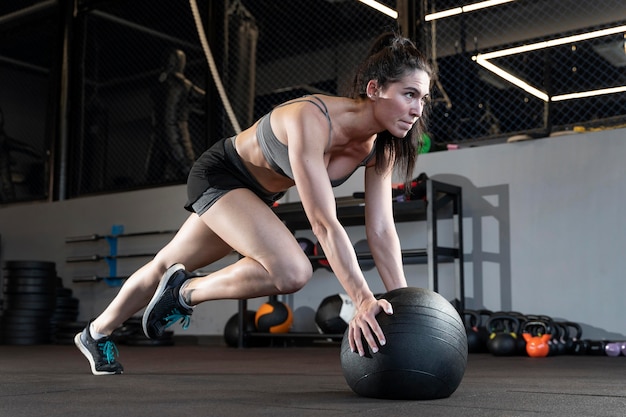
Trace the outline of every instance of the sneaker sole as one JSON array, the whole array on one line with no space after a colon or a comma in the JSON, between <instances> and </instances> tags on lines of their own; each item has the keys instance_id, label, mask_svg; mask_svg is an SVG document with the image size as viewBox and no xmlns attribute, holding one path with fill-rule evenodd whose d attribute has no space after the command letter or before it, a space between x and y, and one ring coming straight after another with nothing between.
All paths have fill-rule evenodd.
<instances>
[{"instance_id":1,"label":"sneaker sole","mask_svg":"<svg viewBox=\"0 0 626 417\"><path fill-rule=\"evenodd\" d=\"M155 292L150 302L147 306L143 314L142 319L142 326L145 337L151 338L148 334L147 327L148 318L154 307L162 295L164 291L164 289L172 275L179 270L185 267L181 264L175 264L167 270L165 274L163 275Z\"/></svg>"},{"instance_id":2,"label":"sneaker sole","mask_svg":"<svg viewBox=\"0 0 626 417\"><path fill-rule=\"evenodd\" d=\"M90 364L91 370L93 375L113 375L117 372L102 371L98 371L95 367L95 363L91 354L87 348L82 344L81 337L82 331L74 336L74 342L76 346L85 357L86 357Z\"/></svg>"}]
</instances>

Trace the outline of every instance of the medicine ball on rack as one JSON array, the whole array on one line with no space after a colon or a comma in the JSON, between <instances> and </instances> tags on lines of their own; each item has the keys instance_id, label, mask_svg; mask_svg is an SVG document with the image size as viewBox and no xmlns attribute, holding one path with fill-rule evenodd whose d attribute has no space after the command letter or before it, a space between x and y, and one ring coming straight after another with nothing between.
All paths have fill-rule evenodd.
<instances>
[{"instance_id":1,"label":"medicine ball on rack","mask_svg":"<svg viewBox=\"0 0 626 417\"><path fill-rule=\"evenodd\" d=\"M258 347L268 345L270 340L266 338L253 338L246 333L256 332L255 317L257 313L253 310L246 310L244 313L244 328L243 347ZM239 337L239 313L236 313L230 317L224 328L224 340L228 347L238 347Z\"/></svg>"},{"instance_id":2,"label":"medicine ball on rack","mask_svg":"<svg viewBox=\"0 0 626 417\"><path fill-rule=\"evenodd\" d=\"M291 309L285 303L275 300L270 300L260 306L255 315L255 326L259 332L280 333L287 333L290 329L293 322L293 315Z\"/></svg>"},{"instance_id":3,"label":"medicine ball on rack","mask_svg":"<svg viewBox=\"0 0 626 417\"><path fill-rule=\"evenodd\" d=\"M367 397L387 399L414 400L426 400L449 397L458 387L463 377L467 363L468 347L464 324L455 308L442 296L428 289L414 288L409 287L393 290L381 296L392 303L394 312L391 316L383 312L376 317L386 337L386 344L379 347L379 352L373 355L367 346L366 353L363 357L351 351L346 330L341 347L341 365L346 382L356 394Z\"/></svg>"},{"instance_id":4,"label":"medicine ball on rack","mask_svg":"<svg viewBox=\"0 0 626 417\"><path fill-rule=\"evenodd\" d=\"M316 242L314 246L314 256L321 258L322 259L317 259L315 263L317 266L325 269L332 272L329 261L325 259L325 255L320 243Z\"/></svg>"},{"instance_id":5,"label":"medicine ball on rack","mask_svg":"<svg viewBox=\"0 0 626 417\"><path fill-rule=\"evenodd\" d=\"M314 271L318 266L317 262L310 259L311 257L315 255L315 243L311 240L305 237L297 237L296 239L299 245L302 249L305 254L310 260Z\"/></svg>"},{"instance_id":6,"label":"medicine ball on rack","mask_svg":"<svg viewBox=\"0 0 626 417\"><path fill-rule=\"evenodd\" d=\"M314 246L315 248L315 243L309 239L305 237L297 237L296 239L303 251L307 256L313 256L315 251Z\"/></svg>"},{"instance_id":7,"label":"medicine ball on rack","mask_svg":"<svg viewBox=\"0 0 626 417\"><path fill-rule=\"evenodd\" d=\"M324 298L317 309L315 317L315 323L322 334L343 334L354 314L354 306L350 297L346 294L336 294Z\"/></svg>"}]
</instances>

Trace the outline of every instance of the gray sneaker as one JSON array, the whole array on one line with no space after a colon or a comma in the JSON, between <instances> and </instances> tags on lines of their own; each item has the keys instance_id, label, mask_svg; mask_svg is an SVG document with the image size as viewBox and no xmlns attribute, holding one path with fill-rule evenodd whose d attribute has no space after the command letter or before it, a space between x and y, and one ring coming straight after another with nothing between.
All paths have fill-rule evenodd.
<instances>
[{"instance_id":1,"label":"gray sneaker","mask_svg":"<svg viewBox=\"0 0 626 417\"><path fill-rule=\"evenodd\" d=\"M123 366L116 360L116 356L119 356L117 348L115 344L110 337L106 337L96 340L91 337L89 329L90 321L83 331L77 334L74 338L74 343L81 352L89 361L93 375L102 375L123 374Z\"/></svg>"},{"instance_id":2,"label":"gray sneaker","mask_svg":"<svg viewBox=\"0 0 626 417\"><path fill-rule=\"evenodd\" d=\"M182 306L179 301L179 291L183 283L192 277L190 273L186 272L182 264L175 264L170 267L163 276L152 299L146 308L142 320L142 324L143 330L146 336L151 339L157 339L163 336L164 330L180 320L184 330L188 328L193 310Z\"/></svg>"}]
</instances>

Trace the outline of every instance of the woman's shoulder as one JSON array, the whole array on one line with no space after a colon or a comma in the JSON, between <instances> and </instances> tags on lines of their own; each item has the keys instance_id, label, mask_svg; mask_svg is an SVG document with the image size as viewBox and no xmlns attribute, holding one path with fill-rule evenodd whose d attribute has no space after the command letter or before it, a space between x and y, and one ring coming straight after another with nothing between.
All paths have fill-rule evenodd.
<instances>
[{"instance_id":1,"label":"woman's shoulder","mask_svg":"<svg viewBox=\"0 0 626 417\"><path fill-rule=\"evenodd\" d=\"M315 108L315 107L325 109L340 109L343 107L348 107L354 104L355 100L345 97L320 94L311 94L294 98L282 103L273 109L285 107L289 107L300 110L304 109Z\"/></svg>"}]
</instances>

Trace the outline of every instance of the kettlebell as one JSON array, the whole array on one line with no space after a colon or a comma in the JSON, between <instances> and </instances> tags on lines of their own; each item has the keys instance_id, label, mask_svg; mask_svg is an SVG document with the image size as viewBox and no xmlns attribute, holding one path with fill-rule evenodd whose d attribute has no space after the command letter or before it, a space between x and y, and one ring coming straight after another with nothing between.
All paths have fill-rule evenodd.
<instances>
[{"instance_id":1,"label":"kettlebell","mask_svg":"<svg viewBox=\"0 0 626 417\"><path fill-rule=\"evenodd\" d=\"M526 348L526 340L522 336L522 330L525 323L529 321L527 316L519 312L511 312L507 313L510 314L517 318L520 321L516 330L517 332L517 344L516 355L525 356L527 355Z\"/></svg>"},{"instance_id":2,"label":"kettlebell","mask_svg":"<svg viewBox=\"0 0 626 417\"><path fill-rule=\"evenodd\" d=\"M566 353L566 349L567 339L569 339L569 332L567 326L565 326L564 322L558 321L554 321L555 328L558 332L558 340L556 341L557 347L557 354L562 355ZM554 339L555 335L553 334L552 338Z\"/></svg>"},{"instance_id":3,"label":"kettlebell","mask_svg":"<svg viewBox=\"0 0 626 417\"><path fill-rule=\"evenodd\" d=\"M620 356L623 345L623 342L610 342L606 344L605 348L605 352L607 356L614 357Z\"/></svg>"},{"instance_id":4,"label":"kettlebell","mask_svg":"<svg viewBox=\"0 0 626 417\"><path fill-rule=\"evenodd\" d=\"M487 320L486 327L490 334L487 344L488 351L497 356L512 356L516 354L518 348L517 337L517 333L519 326L519 319L509 314L498 313L493 315Z\"/></svg>"},{"instance_id":5,"label":"kettlebell","mask_svg":"<svg viewBox=\"0 0 626 417\"><path fill-rule=\"evenodd\" d=\"M565 350L566 354L575 355L581 355L586 354L587 346L582 340L582 327L577 323L568 321L563 323L568 330L570 338L566 342ZM574 330L574 332L569 332L570 328Z\"/></svg>"},{"instance_id":6,"label":"kettlebell","mask_svg":"<svg viewBox=\"0 0 626 417\"><path fill-rule=\"evenodd\" d=\"M468 345L468 353L478 353L483 351L481 344L482 343L478 328L479 320L479 314L474 310L465 309L463 312L466 333Z\"/></svg>"},{"instance_id":7,"label":"kettlebell","mask_svg":"<svg viewBox=\"0 0 626 417\"><path fill-rule=\"evenodd\" d=\"M477 311L480 318L478 326L478 331L480 338L481 342L481 346L482 352L488 352L487 345L489 338L490 334L486 327L486 323L489 318L493 313L490 309L482 309Z\"/></svg>"},{"instance_id":8,"label":"kettlebell","mask_svg":"<svg viewBox=\"0 0 626 417\"><path fill-rule=\"evenodd\" d=\"M556 356L559 352L558 343L559 331L556 326L553 319L551 317L544 315L540 315L538 320L545 323L547 327L547 332L552 335L551 339L548 341L549 349L549 356Z\"/></svg>"},{"instance_id":9,"label":"kettlebell","mask_svg":"<svg viewBox=\"0 0 626 417\"><path fill-rule=\"evenodd\" d=\"M552 336L548 331L546 323L539 321L530 321L525 323L524 327L522 331L522 335L526 342L526 351L529 357L546 357L550 352L550 347L548 343Z\"/></svg>"}]
</instances>

